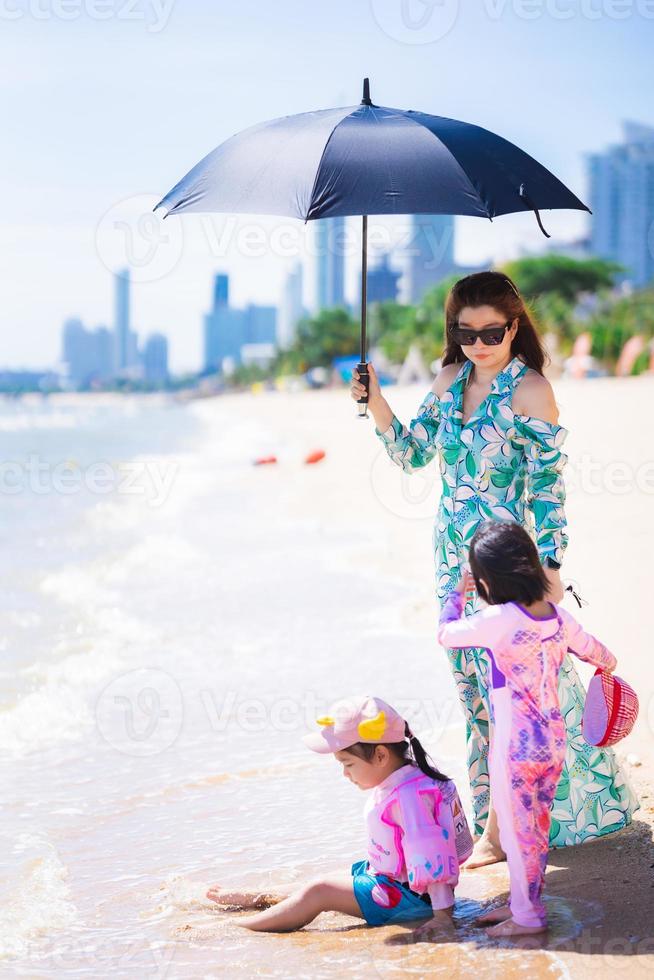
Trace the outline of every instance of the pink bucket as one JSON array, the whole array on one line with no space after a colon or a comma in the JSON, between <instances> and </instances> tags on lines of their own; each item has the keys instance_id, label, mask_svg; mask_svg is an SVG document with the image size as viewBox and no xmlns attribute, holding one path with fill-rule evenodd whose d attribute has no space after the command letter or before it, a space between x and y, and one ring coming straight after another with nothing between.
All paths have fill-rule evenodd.
<instances>
[{"instance_id":1,"label":"pink bucket","mask_svg":"<svg viewBox=\"0 0 654 980\"><path fill-rule=\"evenodd\" d=\"M582 724L582 735L589 744L596 746L610 746L624 738L632 731L638 714L639 706L638 698L633 688L622 679L604 670L598 668L589 685L584 708Z\"/></svg>"}]
</instances>

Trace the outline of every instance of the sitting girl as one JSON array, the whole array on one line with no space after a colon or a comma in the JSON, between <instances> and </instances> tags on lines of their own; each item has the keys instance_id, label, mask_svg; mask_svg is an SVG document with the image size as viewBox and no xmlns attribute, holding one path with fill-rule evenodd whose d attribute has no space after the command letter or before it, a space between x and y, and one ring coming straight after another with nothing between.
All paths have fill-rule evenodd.
<instances>
[{"instance_id":1,"label":"sitting girl","mask_svg":"<svg viewBox=\"0 0 654 980\"><path fill-rule=\"evenodd\" d=\"M294 931L309 923L321 912L331 910L362 918L372 926L423 919L450 924L459 867L472 851L472 840L455 785L428 762L424 748L401 716L383 700L365 696L342 701L333 706L331 717L318 719L321 730L302 739L315 752L333 754L342 765L344 776L361 789L371 791L365 809L368 838L368 858L352 865L351 876L314 881L287 898L222 892L219 888L210 889L206 896L219 904L259 907L279 901L272 907L238 923L244 927L260 931Z\"/></svg>"},{"instance_id":2,"label":"sitting girl","mask_svg":"<svg viewBox=\"0 0 654 980\"><path fill-rule=\"evenodd\" d=\"M532 539L522 526L513 522L487 521L480 525L472 538L469 555L471 573L466 573L441 608L438 638L444 648L482 647L486 649L491 715L489 767L491 795L498 820L501 845L507 855L511 895L509 905L490 912L477 921L482 924L498 923L487 931L494 936L541 932L548 928L542 893L547 857L551 807L564 763L566 732L559 705L557 686L559 669L567 649L583 660L612 672L617 660L600 641L585 631L568 611L544 599L549 585ZM464 593L473 583L487 607L474 614L460 619Z\"/></svg>"}]
</instances>

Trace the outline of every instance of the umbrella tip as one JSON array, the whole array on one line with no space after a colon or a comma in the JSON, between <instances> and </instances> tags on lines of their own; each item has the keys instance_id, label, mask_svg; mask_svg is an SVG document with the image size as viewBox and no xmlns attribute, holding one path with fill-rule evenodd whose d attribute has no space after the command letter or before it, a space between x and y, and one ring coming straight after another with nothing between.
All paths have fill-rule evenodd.
<instances>
[{"instance_id":1,"label":"umbrella tip","mask_svg":"<svg viewBox=\"0 0 654 980\"><path fill-rule=\"evenodd\" d=\"M369 78L364 78L363 83L363 97L361 101L361 105L372 105L370 95Z\"/></svg>"}]
</instances>

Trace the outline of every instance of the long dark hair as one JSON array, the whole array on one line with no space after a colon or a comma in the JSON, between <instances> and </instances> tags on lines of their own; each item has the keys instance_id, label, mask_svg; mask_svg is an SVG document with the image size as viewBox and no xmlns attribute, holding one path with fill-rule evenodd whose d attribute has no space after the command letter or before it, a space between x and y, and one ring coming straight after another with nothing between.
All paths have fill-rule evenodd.
<instances>
[{"instance_id":1,"label":"long dark hair","mask_svg":"<svg viewBox=\"0 0 654 980\"><path fill-rule=\"evenodd\" d=\"M536 546L527 531L518 522L489 520L481 523L472 537L469 552L469 562L477 591L483 600L491 606L511 601L529 603L543 599L548 589L548 581L540 561ZM482 577L488 585L488 591L481 582Z\"/></svg>"},{"instance_id":2,"label":"long dark hair","mask_svg":"<svg viewBox=\"0 0 654 980\"><path fill-rule=\"evenodd\" d=\"M526 365L542 375L544 366L549 360L533 321L532 314L513 281L503 273L489 270L472 274L460 279L451 288L445 303L446 345L441 361L442 366L452 363L461 363L467 359L460 345L453 340L450 330L457 324L461 310L465 307L490 306L500 312L506 321L518 318L518 328L511 344L511 356L520 356Z\"/></svg>"},{"instance_id":3,"label":"long dark hair","mask_svg":"<svg viewBox=\"0 0 654 980\"><path fill-rule=\"evenodd\" d=\"M377 743L377 744L358 742L348 747L346 751L367 761L371 760L378 745L383 745L399 760L407 764L414 764L426 775L437 781L448 781L449 777L440 772L432 763L420 741L411 731L409 725L405 722L405 740L401 742L385 743Z\"/></svg>"}]
</instances>

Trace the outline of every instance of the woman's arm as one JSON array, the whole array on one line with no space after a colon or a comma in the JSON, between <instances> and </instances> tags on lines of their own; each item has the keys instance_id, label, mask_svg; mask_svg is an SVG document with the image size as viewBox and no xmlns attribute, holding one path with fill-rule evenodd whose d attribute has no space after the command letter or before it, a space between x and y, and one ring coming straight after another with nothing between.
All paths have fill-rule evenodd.
<instances>
[{"instance_id":1,"label":"woman's arm","mask_svg":"<svg viewBox=\"0 0 654 980\"><path fill-rule=\"evenodd\" d=\"M519 385L515 392L513 408L517 439L523 443L526 463L526 502L533 515L536 543L541 561L549 558L560 565L568 542L565 502L566 496L562 472L568 458L560 448L568 434L568 430L558 424L558 410L550 382L535 372L531 372Z\"/></svg>"},{"instance_id":2,"label":"woman's arm","mask_svg":"<svg viewBox=\"0 0 654 980\"><path fill-rule=\"evenodd\" d=\"M426 466L438 451L434 439L440 419L440 396L452 379L460 365L448 365L440 371L431 388L421 403L408 428L398 419L381 393L377 377L373 367L370 363L368 369L370 377L368 406L375 422L375 433L381 440L391 460L407 472ZM352 397L357 398L361 396L362 390L355 370L351 387Z\"/></svg>"}]
</instances>

